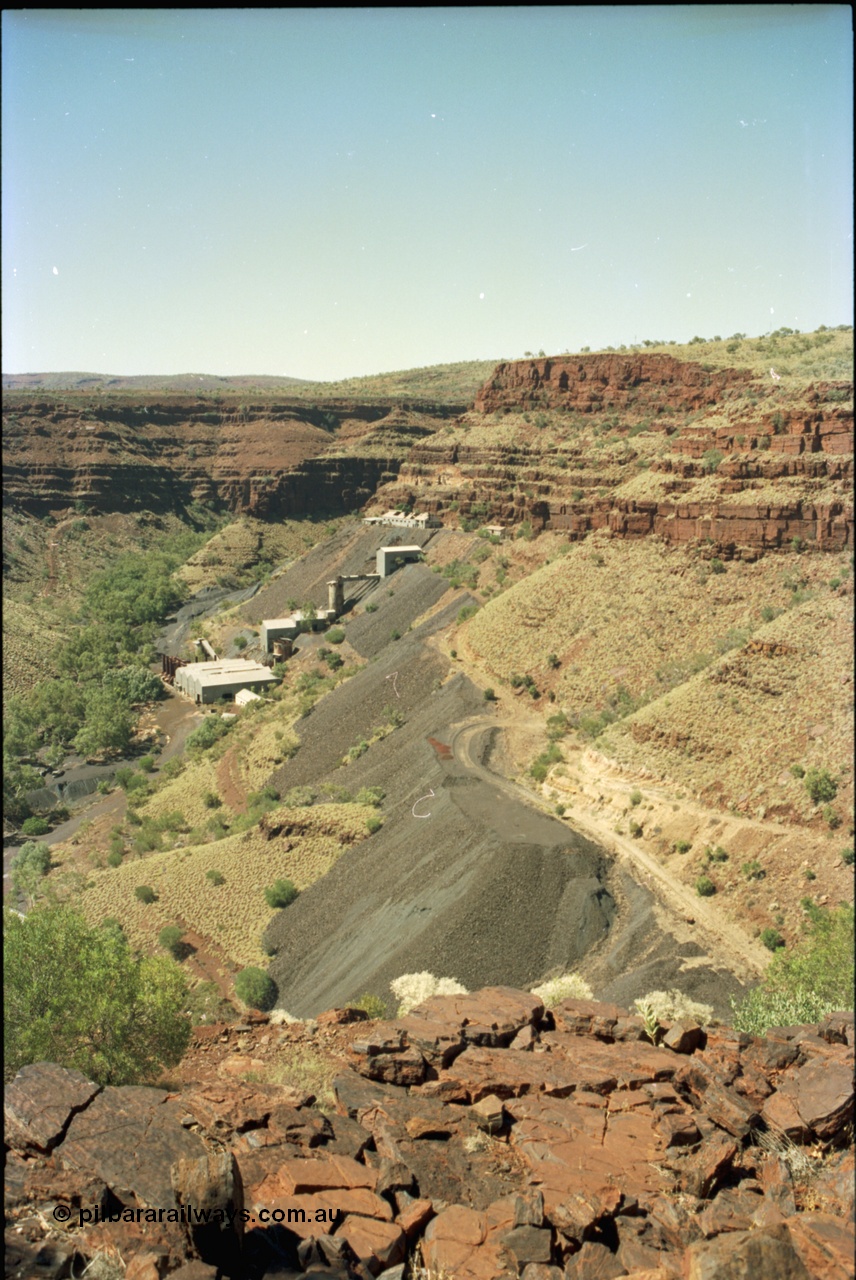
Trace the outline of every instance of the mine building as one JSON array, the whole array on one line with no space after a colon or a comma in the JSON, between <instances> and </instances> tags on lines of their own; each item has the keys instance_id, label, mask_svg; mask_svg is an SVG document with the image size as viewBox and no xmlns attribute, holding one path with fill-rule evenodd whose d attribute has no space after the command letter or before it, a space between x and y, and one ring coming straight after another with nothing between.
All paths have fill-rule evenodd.
<instances>
[{"instance_id":1,"label":"mine building","mask_svg":"<svg viewBox=\"0 0 856 1280\"><path fill-rule=\"evenodd\" d=\"M406 514L399 511L391 510L377 516L363 517L363 524L418 529L434 529L442 527L442 521L436 516L430 513Z\"/></svg>"},{"instance_id":2,"label":"mine building","mask_svg":"<svg viewBox=\"0 0 856 1280\"><path fill-rule=\"evenodd\" d=\"M284 618L262 620L260 632L263 651L267 654L273 652L274 642L285 639L293 641L303 632L326 629L337 616L334 608L316 610L314 616L299 610Z\"/></svg>"},{"instance_id":3,"label":"mine building","mask_svg":"<svg viewBox=\"0 0 856 1280\"><path fill-rule=\"evenodd\" d=\"M386 546L378 549L376 565L378 577L384 578L390 575L397 566L395 561L417 561L423 556L423 547L416 545Z\"/></svg>"},{"instance_id":4,"label":"mine building","mask_svg":"<svg viewBox=\"0 0 856 1280\"><path fill-rule=\"evenodd\" d=\"M245 659L230 659L211 662L188 663L177 668L174 673L175 688L199 704L212 703L225 696L233 697L242 690L264 687L276 682L276 678L268 668L257 662Z\"/></svg>"}]
</instances>

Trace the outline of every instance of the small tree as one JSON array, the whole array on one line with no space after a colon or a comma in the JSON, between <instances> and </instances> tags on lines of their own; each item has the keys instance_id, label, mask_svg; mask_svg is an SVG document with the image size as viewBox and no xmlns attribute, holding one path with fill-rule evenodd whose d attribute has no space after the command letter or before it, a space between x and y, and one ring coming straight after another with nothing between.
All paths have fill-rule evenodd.
<instances>
[{"instance_id":1,"label":"small tree","mask_svg":"<svg viewBox=\"0 0 856 1280\"><path fill-rule=\"evenodd\" d=\"M716 891L716 887L708 877L702 876L696 881L696 891L698 895L703 897L712 896Z\"/></svg>"},{"instance_id":2,"label":"small tree","mask_svg":"<svg viewBox=\"0 0 856 1280\"><path fill-rule=\"evenodd\" d=\"M170 925L163 928L160 932L158 938L159 945L169 952L177 960L182 959L182 944L181 940L183 935L181 928L175 925Z\"/></svg>"},{"instance_id":3,"label":"small tree","mask_svg":"<svg viewBox=\"0 0 856 1280\"><path fill-rule=\"evenodd\" d=\"M166 957L136 957L119 927L91 927L80 914L65 906L38 906L23 919L8 911L4 917L4 953L6 992L5 1044L8 1077L29 1063L47 1061L80 1071L100 1084L124 1085L154 1080L164 1067L178 1064L189 1042L190 1022L183 1012L187 998L187 985L174 961Z\"/></svg>"},{"instance_id":4,"label":"small tree","mask_svg":"<svg viewBox=\"0 0 856 1280\"><path fill-rule=\"evenodd\" d=\"M44 877L50 868L50 847L43 841L38 842L28 842L23 845L14 859L11 866L12 885L16 893L32 902Z\"/></svg>"},{"instance_id":5,"label":"small tree","mask_svg":"<svg viewBox=\"0 0 856 1280\"><path fill-rule=\"evenodd\" d=\"M25 820L21 826L21 830L24 835L31 836L40 836L46 834L50 831L51 827L50 823L45 819L39 816L33 816Z\"/></svg>"},{"instance_id":6,"label":"small tree","mask_svg":"<svg viewBox=\"0 0 856 1280\"><path fill-rule=\"evenodd\" d=\"M298 895L298 890L289 879L277 879L274 884L265 890L265 899L269 907L276 909L286 908Z\"/></svg>"},{"instance_id":7,"label":"small tree","mask_svg":"<svg viewBox=\"0 0 856 1280\"><path fill-rule=\"evenodd\" d=\"M140 885L135 890L135 897L143 903L148 905L153 903L157 900L157 896L152 887L145 885Z\"/></svg>"},{"instance_id":8,"label":"small tree","mask_svg":"<svg viewBox=\"0 0 856 1280\"><path fill-rule=\"evenodd\" d=\"M810 768L805 775L805 787L810 797L815 804L829 802L834 799L837 794L837 783L827 769Z\"/></svg>"},{"instance_id":9,"label":"small tree","mask_svg":"<svg viewBox=\"0 0 856 1280\"><path fill-rule=\"evenodd\" d=\"M236 975L234 984L236 993L241 1001L252 1008L262 1011L268 1011L273 1007L278 994L276 985L271 977L261 969L251 966L242 970Z\"/></svg>"}]
</instances>

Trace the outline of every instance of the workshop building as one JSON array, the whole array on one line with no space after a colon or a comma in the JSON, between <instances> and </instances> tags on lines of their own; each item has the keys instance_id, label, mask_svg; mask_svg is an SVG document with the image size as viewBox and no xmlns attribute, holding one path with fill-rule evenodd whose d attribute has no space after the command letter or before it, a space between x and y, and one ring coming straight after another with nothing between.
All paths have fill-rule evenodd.
<instances>
[{"instance_id":1,"label":"workshop building","mask_svg":"<svg viewBox=\"0 0 856 1280\"><path fill-rule=\"evenodd\" d=\"M277 682L276 678L268 668L259 663L245 659L230 659L213 662L188 663L175 671L175 688L199 704L212 703L225 696L232 697L240 691L246 689L259 689Z\"/></svg>"}]
</instances>

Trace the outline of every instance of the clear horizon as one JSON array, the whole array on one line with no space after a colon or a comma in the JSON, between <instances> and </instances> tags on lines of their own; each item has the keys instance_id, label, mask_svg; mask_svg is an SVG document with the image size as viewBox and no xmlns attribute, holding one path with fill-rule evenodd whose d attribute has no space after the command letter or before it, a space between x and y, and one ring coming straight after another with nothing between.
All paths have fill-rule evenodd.
<instances>
[{"instance_id":1,"label":"clear horizon","mask_svg":"<svg viewBox=\"0 0 856 1280\"><path fill-rule=\"evenodd\" d=\"M129 375L273 375L327 381L439 364L636 343L853 323L852 10L844 5L704 5L619 7L283 10L25 10L3 13L3 368L10 373L81 371Z\"/></svg>"}]
</instances>

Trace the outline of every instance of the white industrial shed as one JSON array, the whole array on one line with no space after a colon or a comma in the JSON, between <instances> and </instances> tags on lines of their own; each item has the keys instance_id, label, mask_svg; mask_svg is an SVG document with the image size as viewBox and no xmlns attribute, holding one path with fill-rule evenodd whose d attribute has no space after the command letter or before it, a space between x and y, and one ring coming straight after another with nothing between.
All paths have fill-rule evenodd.
<instances>
[{"instance_id":1,"label":"white industrial shed","mask_svg":"<svg viewBox=\"0 0 856 1280\"><path fill-rule=\"evenodd\" d=\"M175 674L175 687L198 703L211 703L224 696L233 696L241 690L256 687L262 687L276 682L276 678L268 668L259 663L244 659L230 659L213 662L190 663L178 668Z\"/></svg>"}]
</instances>

